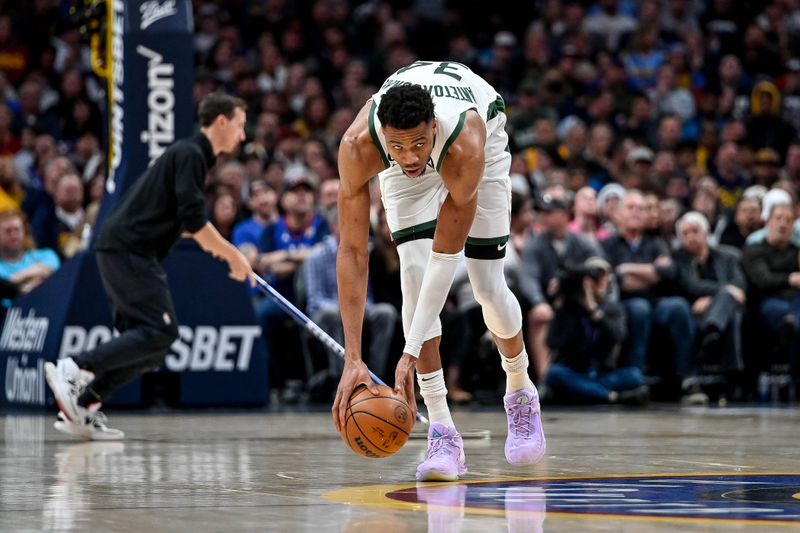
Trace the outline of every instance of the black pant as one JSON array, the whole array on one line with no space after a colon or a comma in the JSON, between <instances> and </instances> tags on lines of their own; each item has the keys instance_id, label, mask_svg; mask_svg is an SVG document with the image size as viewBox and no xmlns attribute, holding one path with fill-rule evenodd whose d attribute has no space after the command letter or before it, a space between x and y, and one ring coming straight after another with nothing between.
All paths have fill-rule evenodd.
<instances>
[{"instance_id":1,"label":"black pant","mask_svg":"<svg viewBox=\"0 0 800 533\"><path fill-rule=\"evenodd\" d=\"M170 346L178 337L178 328L173 304L165 272L156 258L126 253L97 252L96 256L102 282L110 303L116 328L120 335L75 358L79 366L95 373L95 378L79 401L83 405L106 398L112 392L148 371L157 369L162 363Z\"/></svg>"},{"instance_id":2,"label":"black pant","mask_svg":"<svg viewBox=\"0 0 800 533\"><path fill-rule=\"evenodd\" d=\"M721 333L720 348L721 360L719 361L726 370L742 370L744 366L742 349L741 328L743 313L743 307L726 288L720 288L713 296L708 310L698 318L698 325L701 331L706 331L712 326Z\"/></svg>"}]
</instances>

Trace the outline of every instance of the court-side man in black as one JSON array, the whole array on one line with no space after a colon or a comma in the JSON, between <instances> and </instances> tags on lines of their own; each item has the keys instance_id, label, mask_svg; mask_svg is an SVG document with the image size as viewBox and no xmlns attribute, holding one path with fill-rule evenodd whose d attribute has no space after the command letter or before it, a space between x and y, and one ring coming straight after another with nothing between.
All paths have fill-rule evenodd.
<instances>
[{"instance_id":1,"label":"court-side man in black","mask_svg":"<svg viewBox=\"0 0 800 533\"><path fill-rule=\"evenodd\" d=\"M245 104L242 100L222 93L211 93L199 105L201 131L193 137L179 141L166 150L123 196L103 224L95 244L97 262L104 288L110 301L119 336L81 355L45 365L46 378L55 395L60 411L55 427L63 432L96 440L123 439L124 432L106 427L105 417L99 410L103 400L113 391L144 373L160 366L170 346L178 336L178 326L165 272L159 264L182 234L189 234L206 251L229 264L231 279L254 282L253 272L246 258L206 220L203 190L206 176L218 153L233 151L244 138Z\"/></svg>"}]
</instances>

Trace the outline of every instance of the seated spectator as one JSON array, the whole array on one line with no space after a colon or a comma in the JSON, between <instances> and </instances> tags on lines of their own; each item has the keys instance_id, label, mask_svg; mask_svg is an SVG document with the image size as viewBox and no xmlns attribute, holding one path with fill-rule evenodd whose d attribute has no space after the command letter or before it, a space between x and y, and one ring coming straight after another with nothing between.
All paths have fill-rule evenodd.
<instances>
[{"instance_id":1,"label":"seated spectator","mask_svg":"<svg viewBox=\"0 0 800 533\"><path fill-rule=\"evenodd\" d=\"M19 209L25 194L18 176L18 171L13 162L13 159L9 157L0 157L0 211L11 209Z\"/></svg>"},{"instance_id":2,"label":"seated spectator","mask_svg":"<svg viewBox=\"0 0 800 533\"><path fill-rule=\"evenodd\" d=\"M755 152L753 161L752 176L752 183L763 186L767 188L771 188L779 178L780 162L780 156L773 148L762 148Z\"/></svg>"},{"instance_id":3,"label":"seated spectator","mask_svg":"<svg viewBox=\"0 0 800 533\"><path fill-rule=\"evenodd\" d=\"M672 250L676 249L679 245L678 239L675 235L675 224L683 212L683 208L679 202L672 198L668 198L660 200L658 209L659 213L659 227L658 234L663 241L667 244L668 249Z\"/></svg>"},{"instance_id":4,"label":"seated spectator","mask_svg":"<svg viewBox=\"0 0 800 533\"><path fill-rule=\"evenodd\" d=\"M754 85L751 96L750 118L747 123L747 131L750 144L756 149L767 147L775 149L779 154L786 154L790 142L797 134L793 126L781 117L781 94L775 85L769 81L760 81Z\"/></svg>"},{"instance_id":5,"label":"seated spectator","mask_svg":"<svg viewBox=\"0 0 800 533\"><path fill-rule=\"evenodd\" d=\"M748 237L761 228L760 212L761 208L760 203L757 197L745 195L736 207L732 223L728 223L722 233L720 239L720 244L731 246L739 249L743 248Z\"/></svg>"},{"instance_id":6,"label":"seated spectator","mask_svg":"<svg viewBox=\"0 0 800 533\"><path fill-rule=\"evenodd\" d=\"M232 238L233 229L237 223L238 211L238 202L237 198L234 194L226 192L222 192L219 194L215 195L211 204L210 215L209 220L223 237L230 241Z\"/></svg>"},{"instance_id":7,"label":"seated spectator","mask_svg":"<svg viewBox=\"0 0 800 533\"><path fill-rule=\"evenodd\" d=\"M553 353L553 361L548 370L546 381L548 389L558 398L581 403L611 403L624 402L643 403L647 401L648 393L640 368L633 366L618 366L618 355L625 336L625 318L622 306L618 303L607 300L610 281L611 268L607 261L598 257L591 257L578 266L567 269L560 275L558 295L555 301L555 313L546 342Z\"/></svg>"},{"instance_id":8,"label":"seated spectator","mask_svg":"<svg viewBox=\"0 0 800 533\"><path fill-rule=\"evenodd\" d=\"M247 204L252 216L236 224L232 233L232 243L237 246L254 266L258 253L258 248L264 228L278 218L277 207L277 195L275 191L264 179L259 178L252 181L249 186L249 191Z\"/></svg>"},{"instance_id":9,"label":"seated spectator","mask_svg":"<svg viewBox=\"0 0 800 533\"><path fill-rule=\"evenodd\" d=\"M339 243L338 220L338 209L334 207L328 211L327 220L331 233L313 250L305 261L303 272L308 314L312 320L341 344L344 345L344 334L338 297L337 275L334 267ZM387 363L398 316L398 311L389 303L374 303L368 290L364 314L364 321L370 340L368 349L363 351L364 359L371 371L380 377L386 378ZM330 359L339 371L343 363L337 356Z\"/></svg>"},{"instance_id":10,"label":"seated spectator","mask_svg":"<svg viewBox=\"0 0 800 533\"><path fill-rule=\"evenodd\" d=\"M23 215L19 210L11 210L0 212L0 278L12 283L18 288L19 292L24 294L31 291L60 267L60 261L57 255L53 250L45 248L35 249Z\"/></svg>"},{"instance_id":11,"label":"seated spectator","mask_svg":"<svg viewBox=\"0 0 800 533\"><path fill-rule=\"evenodd\" d=\"M685 382L696 375L695 361L693 349L694 325L688 301L676 295L669 285L676 280L675 268L666 245L661 239L644 234L644 199L639 191L629 191L620 202L616 216L618 227L618 234L600 243L619 280L621 301L626 310L628 335L626 352L622 364L644 369L648 359L648 352L651 342L651 330L654 325L667 331L674 347L675 363L678 376ZM660 367L671 366L662 361L651 361ZM685 395L697 392L684 390Z\"/></svg>"},{"instance_id":12,"label":"seated spectator","mask_svg":"<svg viewBox=\"0 0 800 533\"><path fill-rule=\"evenodd\" d=\"M320 185L320 196L319 200L321 211L326 212L337 205L339 188L340 182L338 178L333 178L322 181Z\"/></svg>"},{"instance_id":13,"label":"seated spectator","mask_svg":"<svg viewBox=\"0 0 800 533\"><path fill-rule=\"evenodd\" d=\"M268 225L263 231L258 248L259 254L256 260L256 269L272 286L292 303L297 304L295 297L295 274L308 256L312 247L320 243L329 233L328 225L322 216L315 211L315 183L304 174L295 174L288 183L281 198L281 202L285 215ZM258 303L256 309L257 320L262 327L262 333L266 341L268 357L271 353L271 344L275 340L274 330L281 322L286 313L268 297ZM279 384L280 379L273 374L274 383Z\"/></svg>"},{"instance_id":14,"label":"seated spectator","mask_svg":"<svg viewBox=\"0 0 800 533\"><path fill-rule=\"evenodd\" d=\"M735 372L743 370L743 361L741 339L741 329L745 298L746 283L737 255L726 249L709 245L709 224L705 217L697 212L688 212L677 223L677 232L681 242L681 248L674 255L681 291L692 305L692 311L697 321L697 337L700 341L700 357L720 362L727 371Z\"/></svg>"},{"instance_id":15,"label":"seated spectator","mask_svg":"<svg viewBox=\"0 0 800 533\"><path fill-rule=\"evenodd\" d=\"M55 203L54 199L56 186L61 177L69 172L76 172L68 158L62 156L58 156L50 159L44 167L41 188L30 185L26 187L24 197L21 208L26 215L30 225L32 235L36 243L40 246L54 249L58 249L58 225L55 210Z\"/></svg>"},{"instance_id":16,"label":"seated spectator","mask_svg":"<svg viewBox=\"0 0 800 533\"><path fill-rule=\"evenodd\" d=\"M799 247L790 241L794 220L794 209L790 196L785 191L774 189L765 196L762 217L766 222L767 235L764 241L756 244L749 244L743 249L742 265L756 301L761 321L770 333L779 335L783 346L792 347L791 357L797 358L798 331L800 327L800 264L798 259ZM797 377L797 361L794 360L794 370Z\"/></svg>"},{"instance_id":17,"label":"seated spectator","mask_svg":"<svg viewBox=\"0 0 800 533\"><path fill-rule=\"evenodd\" d=\"M531 238L522 250L523 276L528 279L522 285L531 288L530 296L532 308L527 317L528 336L533 362L533 367L539 380L544 378L549 362L549 350L546 344L548 327L553 317L552 300L552 286L559 268L568 262L580 263L589 257L598 254L598 250L582 237L568 231L569 215L569 206L566 191L563 187L550 187L545 189L537 206L541 214L542 231Z\"/></svg>"},{"instance_id":18,"label":"seated spectator","mask_svg":"<svg viewBox=\"0 0 800 533\"><path fill-rule=\"evenodd\" d=\"M733 209L742 196L745 189L748 185L748 181L741 168L740 151L735 142L725 142L718 150L714 160L715 166L714 176L720 188L719 197L721 204L724 209Z\"/></svg>"},{"instance_id":19,"label":"seated spectator","mask_svg":"<svg viewBox=\"0 0 800 533\"><path fill-rule=\"evenodd\" d=\"M775 203L782 203L788 200L793 206L795 203L790 194L786 191L779 189L772 189L769 193L763 197L761 212L763 219L763 213L770 211ZM750 245L762 243L765 241L768 231L767 226L762 228L748 235L746 239L746 245ZM795 218L790 238L790 242L794 245L800 247L800 218Z\"/></svg>"},{"instance_id":20,"label":"seated spectator","mask_svg":"<svg viewBox=\"0 0 800 533\"><path fill-rule=\"evenodd\" d=\"M55 197L58 238L58 253L63 258L70 258L80 250L83 227L86 218L83 206L84 194L84 186L78 174L73 172L68 172L58 180L55 191Z\"/></svg>"},{"instance_id":21,"label":"seated spectator","mask_svg":"<svg viewBox=\"0 0 800 533\"><path fill-rule=\"evenodd\" d=\"M609 236L613 235L616 231L616 227L614 218L620 199L625 195L626 191L624 187L617 183L610 183L605 186L598 192L597 199L597 210L600 226L604 232Z\"/></svg>"},{"instance_id":22,"label":"seated spectator","mask_svg":"<svg viewBox=\"0 0 800 533\"><path fill-rule=\"evenodd\" d=\"M608 229L600 225L597 204L597 192L592 188L587 186L579 189L575 195L573 210L573 220L569 223L568 228L570 232L580 235L589 240L595 242L606 238L611 235Z\"/></svg>"}]
</instances>

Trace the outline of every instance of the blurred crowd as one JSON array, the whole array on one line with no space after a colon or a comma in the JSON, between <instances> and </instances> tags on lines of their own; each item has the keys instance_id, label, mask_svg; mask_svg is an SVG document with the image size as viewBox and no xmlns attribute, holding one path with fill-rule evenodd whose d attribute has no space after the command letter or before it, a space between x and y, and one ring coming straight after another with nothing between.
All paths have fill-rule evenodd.
<instances>
[{"instance_id":1,"label":"blurred crowd","mask_svg":"<svg viewBox=\"0 0 800 533\"><path fill-rule=\"evenodd\" d=\"M208 216L270 282L335 336L340 336L334 261L338 231L338 142L360 108L391 72L418 59L459 61L483 76L505 99L512 161L512 235L507 257L507 277L525 312L525 334L534 378L553 400L645 403L649 395L704 404L710 394L748 400L796 380L800 323L800 208L800 1L664 0L550 0L493 3L428 0L383 1L194 0L195 102L214 89L232 92L248 101L248 139L235 156L220 160L207 181ZM0 269L6 299L27 291L88 243L105 180L102 83L91 74L86 43L67 15L69 2L42 0L20 3L0 0ZM499 364L464 275L456 281L444 312L442 349L451 399L466 402L500 386ZM399 264L375 190L365 344L367 362L388 381L401 346ZM288 399L313 382L326 395L338 371L335 359L297 332L278 308L254 295L254 306L270 346L273 385Z\"/></svg>"}]
</instances>

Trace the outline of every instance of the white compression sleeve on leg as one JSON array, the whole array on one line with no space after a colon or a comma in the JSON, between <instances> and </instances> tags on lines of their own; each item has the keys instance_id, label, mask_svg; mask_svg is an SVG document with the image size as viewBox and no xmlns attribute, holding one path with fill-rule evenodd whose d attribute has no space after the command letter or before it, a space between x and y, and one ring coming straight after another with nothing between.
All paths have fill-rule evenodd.
<instances>
[{"instance_id":1,"label":"white compression sleeve on leg","mask_svg":"<svg viewBox=\"0 0 800 533\"><path fill-rule=\"evenodd\" d=\"M410 330L407 336L404 352L419 357L424 338L431 325L438 317L443 307L454 279L461 253L451 254L432 252L425 273Z\"/></svg>"},{"instance_id":2,"label":"white compression sleeve on leg","mask_svg":"<svg viewBox=\"0 0 800 533\"><path fill-rule=\"evenodd\" d=\"M430 239L420 239L403 243L397 247L400 258L401 276L403 335L408 337L419 296L427 265L432 251ZM441 324L438 315L431 325L423 340L431 339L441 335Z\"/></svg>"}]
</instances>

